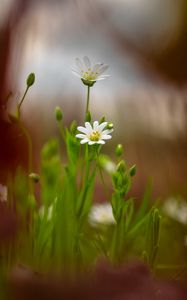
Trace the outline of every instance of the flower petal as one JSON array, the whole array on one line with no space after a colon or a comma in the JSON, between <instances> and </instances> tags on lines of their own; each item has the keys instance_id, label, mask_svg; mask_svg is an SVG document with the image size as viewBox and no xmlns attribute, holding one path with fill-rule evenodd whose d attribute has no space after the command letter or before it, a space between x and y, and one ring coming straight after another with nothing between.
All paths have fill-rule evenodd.
<instances>
[{"instance_id":1,"label":"flower petal","mask_svg":"<svg viewBox=\"0 0 187 300\"><path fill-rule=\"evenodd\" d=\"M82 126L78 126L77 128L79 131L84 133L87 134L89 133L87 128L86 128Z\"/></svg>"},{"instance_id":2,"label":"flower petal","mask_svg":"<svg viewBox=\"0 0 187 300\"><path fill-rule=\"evenodd\" d=\"M76 58L76 65L80 71L81 70L83 69L83 65L80 59L78 58Z\"/></svg>"},{"instance_id":3,"label":"flower petal","mask_svg":"<svg viewBox=\"0 0 187 300\"><path fill-rule=\"evenodd\" d=\"M103 131L102 132L103 135L112 133L113 131L113 129L107 129Z\"/></svg>"},{"instance_id":4,"label":"flower petal","mask_svg":"<svg viewBox=\"0 0 187 300\"><path fill-rule=\"evenodd\" d=\"M87 138L84 139L80 141L81 144L85 144L85 143L89 142L89 139Z\"/></svg>"},{"instance_id":5,"label":"flower petal","mask_svg":"<svg viewBox=\"0 0 187 300\"><path fill-rule=\"evenodd\" d=\"M93 131L93 129L90 123L89 122L85 122L85 126L87 130L88 134L89 133Z\"/></svg>"},{"instance_id":6,"label":"flower petal","mask_svg":"<svg viewBox=\"0 0 187 300\"><path fill-rule=\"evenodd\" d=\"M104 75L106 74L102 75L99 75L99 78L103 78L104 79L112 76L108 74Z\"/></svg>"},{"instance_id":7,"label":"flower petal","mask_svg":"<svg viewBox=\"0 0 187 300\"><path fill-rule=\"evenodd\" d=\"M113 138L109 135L105 134L104 136L103 134L101 138L107 140L108 139L110 139Z\"/></svg>"},{"instance_id":8,"label":"flower petal","mask_svg":"<svg viewBox=\"0 0 187 300\"><path fill-rule=\"evenodd\" d=\"M99 123L98 121L94 121L93 125L93 129L96 130L97 130Z\"/></svg>"},{"instance_id":9,"label":"flower petal","mask_svg":"<svg viewBox=\"0 0 187 300\"><path fill-rule=\"evenodd\" d=\"M80 74L81 74L80 70L78 70L80 69L75 66L74 65L71 69L71 70Z\"/></svg>"},{"instance_id":10,"label":"flower petal","mask_svg":"<svg viewBox=\"0 0 187 300\"><path fill-rule=\"evenodd\" d=\"M91 63L89 58L86 56L84 56L83 60L85 65L87 69L91 67Z\"/></svg>"},{"instance_id":11,"label":"flower petal","mask_svg":"<svg viewBox=\"0 0 187 300\"><path fill-rule=\"evenodd\" d=\"M97 81L104 80L108 78L109 77L111 76L109 75L100 75L97 77Z\"/></svg>"},{"instance_id":12,"label":"flower petal","mask_svg":"<svg viewBox=\"0 0 187 300\"><path fill-rule=\"evenodd\" d=\"M105 144L105 141L101 140L97 141L97 144Z\"/></svg>"},{"instance_id":13,"label":"flower petal","mask_svg":"<svg viewBox=\"0 0 187 300\"><path fill-rule=\"evenodd\" d=\"M85 134L77 134L76 137L82 139L87 138Z\"/></svg>"},{"instance_id":14,"label":"flower petal","mask_svg":"<svg viewBox=\"0 0 187 300\"><path fill-rule=\"evenodd\" d=\"M100 81L105 80L105 78L101 77L97 77L97 79L95 80Z\"/></svg>"},{"instance_id":15,"label":"flower petal","mask_svg":"<svg viewBox=\"0 0 187 300\"><path fill-rule=\"evenodd\" d=\"M77 77L81 78L81 74L80 73L73 70L72 69L72 73Z\"/></svg>"},{"instance_id":16,"label":"flower petal","mask_svg":"<svg viewBox=\"0 0 187 300\"><path fill-rule=\"evenodd\" d=\"M101 123L98 127L98 130L101 132L106 126L108 123L109 122L105 122Z\"/></svg>"},{"instance_id":17,"label":"flower petal","mask_svg":"<svg viewBox=\"0 0 187 300\"><path fill-rule=\"evenodd\" d=\"M98 74L99 76L106 71L109 67L108 65L102 65L100 69L98 70Z\"/></svg>"},{"instance_id":18,"label":"flower petal","mask_svg":"<svg viewBox=\"0 0 187 300\"><path fill-rule=\"evenodd\" d=\"M97 72L102 65L101 63L97 63L93 68L92 70L95 74Z\"/></svg>"},{"instance_id":19,"label":"flower petal","mask_svg":"<svg viewBox=\"0 0 187 300\"><path fill-rule=\"evenodd\" d=\"M91 145L98 143L95 141L89 141L88 144Z\"/></svg>"}]
</instances>

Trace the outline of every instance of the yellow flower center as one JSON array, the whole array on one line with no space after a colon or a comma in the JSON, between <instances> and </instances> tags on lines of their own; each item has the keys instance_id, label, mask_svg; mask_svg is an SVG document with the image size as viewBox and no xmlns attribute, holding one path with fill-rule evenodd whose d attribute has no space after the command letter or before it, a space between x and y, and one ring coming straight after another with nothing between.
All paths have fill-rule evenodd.
<instances>
[{"instance_id":1,"label":"yellow flower center","mask_svg":"<svg viewBox=\"0 0 187 300\"><path fill-rule=\"evenodd\" d=\"M100 132L96 131L93 131L90 135L90 137L89 137L91 141L99 141L99 140L101 136Z\"/></svg>"},{"instance_id":2,"label":"yellow flower center","mask_svg":"<svg viewBox=\"0 0 187 300\"><path fill-rule=\"evenodd\" d=\"M87 71L82 74L83 79L87 80L88 81L93 81L97 79L98 75L98 73L96 72L94 72L90 69L87 70Z\"/></svg>"}]
</instances>

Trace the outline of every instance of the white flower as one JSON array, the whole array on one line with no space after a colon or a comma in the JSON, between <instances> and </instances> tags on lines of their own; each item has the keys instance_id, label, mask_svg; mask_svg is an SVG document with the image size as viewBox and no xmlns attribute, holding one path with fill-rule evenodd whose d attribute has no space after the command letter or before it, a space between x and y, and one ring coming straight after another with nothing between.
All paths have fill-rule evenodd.
<instances>
[{"instance_id":1,"label":"white flower","mask_svg":"<svg viewBox=\"0 0 187 300\"><path fill-rule=\"evenodd\" d=\"M88 222L89 220L90 225L95 226L93 227L100 225L111 225L116 224L116 222L113 215L112 206L108 203L104 203L102 204L95 204L91 209L90 213L88 217Z\"/></svg>"},{"instance_id":2,"label":"white flower","mask_svg":"<svg viewBox=\"0 0 187 300\"><path fill-rule=\"evenodd\" d=\"M185 225L187 225L187 202L184 200L180 198L178 199L174 198L170 198L164 203L163 208L164 213L166 213L169 217L174 219L179 222Z\"/></svg>"},{"instance_id":3,"label":"white flower","mask_svg":"<svg viewBox=\"0 0 187 300\"><path fill-rule=\"evenodd\" d=\"M82 79L83 83L86 85L91 87L96 81L105 79L105 78L109 76L110 75L101 75L108 69L108 65L106 65L102 63L98 63L93 66L91 64L90 60L86 55L83 59L83 63L79 58L76 58L76 67L72 68L72 70L73 74Z\"/></svg>"},{"instance_id":4,"label":"white flower","mask_svg":"<svg viewBox=\"0 0 187 300\"><path fill-rule=\"evenodd\" d=\"M0 185L0 202L6 202L7 201L8 193L7 187L1 184Z\"/></svg>"},{"instance_id":5,"label":"white flower","mask_svg":"<svg viewBox=\"0 0 187 300\"><path fill-rule=\"evenodd\" d=\"M82 139L80 143L82 144L87 143L90 145L97 144L105 144L105 140L111 139L111 135L109 134L114 130L112 129L108 129L102 130L107 126L108 122L104 122L100 124L99 123L98 121L94 121L93 126L88 122L85 122L85 127L79 126L76 128L82 133L76 135L77 138Z\"/></svg>"},{"instance_id":6,"label":"white flower","mask_svg":"<svg viewBox=\"0 0 187 300\"><path fill-rule=\"evenodd\" d=\"M113 162L108 160L103 167L105 171L109 173L109 174L113 174L116 170L116 164Z\"/></svg>"},{"instance_id":7,"label":"white flower","mask_svg":"<svg viewBox=\"0 0 187 300\"><path fill-rule=\"evenodd\" d=\"M109 156L101 154L99 156L99 162L102 168L108 173L112 175L116 170L116 166L117 167L115 163L111 160Z\"/></svg>"}]
</instances>

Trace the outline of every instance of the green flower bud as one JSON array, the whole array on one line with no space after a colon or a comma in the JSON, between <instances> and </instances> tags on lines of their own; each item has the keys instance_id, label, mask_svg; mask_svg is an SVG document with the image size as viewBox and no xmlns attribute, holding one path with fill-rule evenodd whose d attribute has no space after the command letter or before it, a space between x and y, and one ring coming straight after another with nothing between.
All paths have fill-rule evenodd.
<instances>
[{"instance_id":1,"label":"green flower bud","mask_svg":"<svg viewBox=\"0 0 187 300\"><path fill-rule=\"evenodd\" d=\"M27 83L27 87L29 87L33 85L35 81L35 74L34 73L30 73L27 78L26 83Z\"/></svg>"},{"instance_id":2,"label":"green flower bud","mask_svg":"<svg viewBox=\"0 0 187 300\"><path fill-rule=\"evenodd\" d=\"M86 122L91 122L91 114L89 110L86 114L85 121Z\"/></svg>"},{"instance_id":3,"label":"green flower bud","mask_svg":"<svg viewBox=\"0 0 187 300\"><path fill-rule=\"evenodd\" d=\"M114 126L113 123L111 123L111 122L107 124L106 129L113 129Z\"/></svg>"},{"instance_id":4,"label":"green flower bud","mask_svg":"<svg viewBox=\"0 0 187 300\"><path fill-rule=\"evenodd\" d=\"M34 173L30 173L29 176L29 177L34 183L38 183L40 179L40 176L38 174Z\"/></svg>"},{"instance_id":5,"label":"green flower bud","mask_svg":"<svg viewBox=\"0 0 187 300\"><path fill-rule=\"evenodd\" d=\"M118 163L117 167L117 171L120 172L124 172L126 168L126 166L124 160L122 160Z\"/></svg>"},{"instance_id":6,"label":"green flower bud","mask_svg":"<svg viewBox=\"0 0 187 300\"><path fill-rule=\"evenodd\" d=\"M75 135L77 130L77 123L74 119L74 122L73 120L70 126L70 131L73 132L71 133Z\"/></svg>"},{"instance_id":7,"label":"green flower bud","mask_svg":"<svg viewBox=\"0 0 187 300\"><path fill-rule=\"evenodd\" d=\"M57 121L61 121L63 118L63 116L61 108L58 106L55 108L55 116Z\"/></svg>"},{"instance_id":8,"label":"green flower bud","mask_svg":"<svg viewBox=\"0 0 187 300\"><path fill-rule=\"evenodd\" d=\"M134 165L130 168L129 173L132 178L136 173L136 169L137 171L136 166L137 165Z\"/></svg>"},{"instance_id":9,"label":"green flower bud","mask_svg":"<svg viewBox=\"0 0 187 300\"><path fill-rule=\"evenodd\" d=\"M104 116L100 119L99 124L100 124L104 122L105 122L105 116Z\"/></svg>"},{"instance_id":10,"label":"green flower bud","mask_svg":"<svg viewBox=\"0 0 187 300\"><path fill-rule=\"evenodd\" d=\"M120 157L121 156L123 152L123 148L122 144L118 144L116 147L115 152L117 157Z\"/></svg>"}]
</instances>

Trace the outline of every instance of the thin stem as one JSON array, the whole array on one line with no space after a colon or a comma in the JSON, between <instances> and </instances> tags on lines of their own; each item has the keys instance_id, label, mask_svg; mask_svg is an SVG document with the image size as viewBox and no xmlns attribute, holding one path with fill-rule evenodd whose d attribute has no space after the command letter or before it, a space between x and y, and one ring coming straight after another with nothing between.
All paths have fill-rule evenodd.
<instances>
[{"instance_id":1,"label":"thin stem","mask_svg":"<svg viewBox=\"0 0 187 300\"><path fill-rule=\"evenodd\" d=\"M65 143L65 130L63 126L62 122L58 121L58 126L61 136Z\"/></svg>"},{"instance_id":2,"label":"thin stem","mask_svg":"<svg viewBox=\"0 0 187 300\"><path fill-rule=\"evenodd\" d=\"M80 151L80 158L81 166L80 181L80 188L82 188L84 183L84 177L85 167L86 155L86 147L85 150L85 151L83 150L84 152L83 153L83 157L81 161L81 150ZM83 147L79 148L81 149L83 149L85 148Z\"/></svg>"},{"instance_id":3,"label":"thin stem","mask_svg":"<svg viewBox=\"0 0 187 300\"><path fill-rule=\"evenodd\" d=\"M97 163L99 171L100 177L101 177L101 181L103 185L106 198L109 199L110 197L108 189L104 179L103 173L99 162L99 156L98 149L96 150L97 158Z\"/></svg>"},{"instance_id":4,"label":"thin stem","mask_svg":"<svg viewBox=\"0 0 187 300\"><path fill-rule=\"evenodd\" d=\"M20 122L19 121L20 127L27 141L28 147L28 172L29 174L32 172L33 164L33 153L32 140L30 135L27 129L23 124L24 123ZM30 210L30 216L29 229L28 227L29 233L32 233L33 229L34 222L34 211L32 207ZM29 190L29 194L28 197L32 197L35 199L34 193L34 189L32 180L29 177L28 186ZM32 253L34 250L34 241L32 235L31 236L31 244L30 246L32 250ZM25 221L25 224L27 224L27 221Z\"/></svg>"},{"instance_id":5,"label":"thin stem","mask_svg":"<svg viewBox=\"0 0 187 300\"><path fill-rule=\"evenodd\" d=\"M88 111L89 113L89 108L90 94L90 86L88 86L87 93L87 97L86 110L85 119L87 115Z\"/></svg>"},{"instance_id":6,"label":"thin stem","mask_svg":"<svg viewBox=\"0 0 187 300\"><path fill-rule=\"evenodd\" d=\"M20 109L23 102L25 98L29 88L29 87L28 85L23 96L19 104L18 105L18 112L20 112Z\"/></svg>"},{"instance_id":7,"label":"thin stem","mask_svg":"<svg viewBox=\"0 0 187 300\"><path fill-rule=\"evenodd\" d=\"M23 123L20 122L20 127L23 133L26 138L28 146L28 173L30 174L32 171L33 164L32 147L32 142L31 137L28 131L23 124ZM29 186L30 192L32 195L33 188L31 180L29 180Z\"/></svg>"},{"instance_id":8,"label":"thin stem","mask_svg":"<svg viewBox=\"0 0 187 300\"><path fill-rule=\"evenodd\" d=\"M90 162L88 148L89 147L87 143L86 145L85 154L86 167L85 180L84 178L85 183L87 183L89 175L90 167Z\"/></svg>"}]
</instances>

